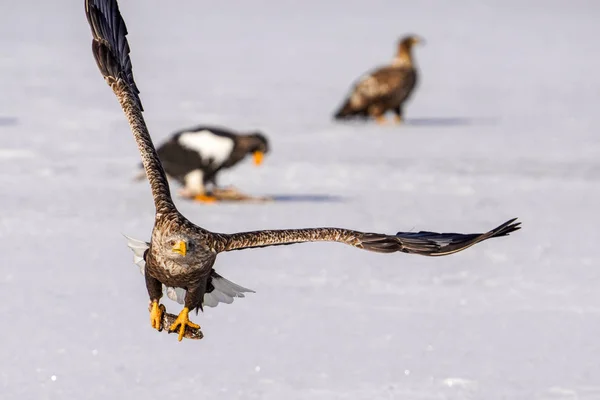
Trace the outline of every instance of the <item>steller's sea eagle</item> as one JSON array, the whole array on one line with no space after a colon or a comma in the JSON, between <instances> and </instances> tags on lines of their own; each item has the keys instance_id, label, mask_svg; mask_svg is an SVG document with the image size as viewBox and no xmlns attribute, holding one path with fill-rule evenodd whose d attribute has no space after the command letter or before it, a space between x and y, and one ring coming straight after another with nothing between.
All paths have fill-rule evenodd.
<instances>
[{"instance_id":1,"label":"steller's sea eagle","mask_svg":"<svg viewBox=\"0 0 600 400\"><path fill-rule=\"evenodd\" d=\"M180 193L184 197L206 202L211 202L217 200L207 189L210 184L213 189L217 189L217 175L220 171L232 167L244 159L248 154L252 154L255 165L261 165L265 154L269 151L269 142L262 132L238 133L227 129L208 126L197 126L176 132L165 142L159 146L157 152L166 174L180 183L184 187ZM144 170L136 177L143 180L146 176Z\"/></svg>"},{"instance_id":2,"label":"steller's sea eagle","mask_svg":"<svg viewBox=\"0 0 600 400\"><path fill-rule=\"evenodd\" d=\"M456 253L487 239L506 235L519 229L519 223L512 219L487 233L472 234L422 232L400 232L394 235L370 233L338 228L321 228L269 230L228 234L211 232L192 223L178 211L172 199L166 175L152 141L143 117L143 110L137 87L134 82L126 26L120 14L116 0L85 0L85 10L93 36L92 47L97 66L118 99L134 135L151 188L155 209L155 220L150 241L146 250L142 241L137 241L138 251L144 261L146 285L150 301L150 319L152 327L161 330L165 307L159 303L164 287L185 289L184 306L177 318L168 329L177 332L179 341L183 338L186 328L199 329L198 325L189 320L189 310L201 310L206 299L205 294L215 288L222 292L242 291L229 284L215 285L215 280L222 278L214 272L213 267L218 253L244 249L307 242L326 241L339 242L361 249L382 253L402 252L430 256L441 256Z\"/></svg>"},{"instance_id":3,"label":"steller's sea eagle","mask_svg":"<svg viewBox=\"0 0 600 400\"><path fill-rule=\"evenodd\" d=\"M422 39L412 34L401 39L398 43L397 52L391 64L377 69L361 77L354 87L342 106L334 115L334 119L345 119L359 117L363 118L374 117L378 123L385 123L384 115L388 110L394 112L396 123L402 122L403 114L403 106L413 92L417 82L417 70L412 55L412 48L415 44L424 43Z\"/></svg>"}]
</instances>

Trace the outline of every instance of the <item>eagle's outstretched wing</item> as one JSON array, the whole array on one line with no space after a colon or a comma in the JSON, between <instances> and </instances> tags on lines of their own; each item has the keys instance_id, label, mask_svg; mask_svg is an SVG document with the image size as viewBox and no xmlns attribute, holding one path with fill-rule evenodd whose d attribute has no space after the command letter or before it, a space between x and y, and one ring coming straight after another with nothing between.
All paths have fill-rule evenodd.
<instances>
[{"instance_id":1,"label":"eagle's outstretched wing","mask_svg":"<svg viewBox=\"0 0 600 400\"><path fill-rule=\"evenodd\" d=\"M125 23L119 11L118 5L117 1L86 0L85 4L86 14L93 36L93 53L99 68L104 77L112 77L116 79L120 79L128 85L135 96L140 110L143 111L138 89L134 80L131 60L129 55L130 51L129 45L126 36L128 33Z\"/></svg>"},{"instance_id":2,"label":"eagle's outstretched wing","mask_svg":"<svg viewBox=\"0 0 600 400\"><path fill-rule=\"evenodd\" d=\"M93 36L92 49L98 68L117 97L127 118L139 149L145 171L151 186L155 206L158 214L176 210L172 200L166 176L150 136L142 114L143 109L139 95L139 91L134 80L129 45L126 37L127 29L118 7L117 0L85 0L85 11Z\"/></svg>"},{"instance_id":3,"label":"eagle's outstretched wing","mask_svg":"<svg viewBox=\"0 0 600 400\"><path fill-rule=\"evenodd\" d=\"M424 231L411 233L399 232L395 235L389 235L374 233L369 233L337 228L319 228L257 231L232 234L219 234L220 238L215 247L218 252L298 243L323 241L338 242L350 245L365 250L382 253L402 252L430 256L441 256L456 253L490 238L503 236L520 229L520 222L515 222L516 218L508 221L489 232L473 234L447 233L440 233Z\"/></svg>"}]
</instances>

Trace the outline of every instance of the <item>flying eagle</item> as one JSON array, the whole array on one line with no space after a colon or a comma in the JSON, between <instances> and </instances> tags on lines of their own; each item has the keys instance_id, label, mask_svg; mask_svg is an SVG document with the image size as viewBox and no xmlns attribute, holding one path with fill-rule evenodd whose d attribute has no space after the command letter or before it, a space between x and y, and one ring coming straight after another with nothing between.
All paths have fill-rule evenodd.
<instances>
[{"instance_id":1,"label":"flying eagle","mask_svg":"<svg viewBox=\"0 0 600 400\"><path fill-rule=\"evenodd\" d=\"M190 321L189 310L201 311L207 300L206 294L215 292L244 292L237 285L226 282L212 268L219 253L236 250L306 242L327 241L338 242L365 250L382 253L402 252L430 256L441 256L456 253L487 239L506 235L520 228L518 223L513 219L484 234L467 234L426 232L398 233L394 235L370 233L338 228L318 228L258 231L229 234L211 232L192 223L181 214L174 205L165 173L152 141L143 117L139 91L134 81L125 24L120 14L116 0L85 0L85 9L93 37L92 48L96 62L105 80L117 97L127 118L136 141L151 188L156 214L150 242L146 245L139 241L129 246L139 246L138 253L145 263L145 279L150 301L150 319L152 327L160 329L165 306L160 304L164 285L169 288L179 288L185 291L183 308L175 321L168 329L177 332L179 341L184 337L186 326L197 330L200 326Z\"/></svg>"},{"instance_id":2,"label":"flying eagle","mask_svg":"<svg viewBox=\"0 0 600 400\"><path fill-rule=\"evenodd\" d=\"M168 176L173 178L184 186L181 195L188 198L193 198L199 201L210 202L216 199L207 192L208 184L217 189L217 174L222 170L232 167L244 159L248 154L252 154L255 165L261 165L265 154L269 151L268 139L260 132L255 132L244 134L233 132L226 129L207 126L198 126L176 132L158 148L158 155L165 171ZM141 171L137 178L143 180L146 176L145 171Z\"/></svg>"},{"instance_id":3,"label":"flying eagle","mask_svg":"<svg viewBox=\"0 0 600 400\"><path fill-rule=\"evenodd\" d=\"M423 43L422 39L413 35L403 37L398 43L397 53L391 64L377 69L365 75L355 84L343 105L333 116L337 119L346 119L356 117L374 117L378 123L385 123L384 114L390 110L395 114L395 121L401 124L403 116L403 105L410 97L417 83L417 72L412 55L412 47L416 44Z\"/></svg>"}]
</instances>

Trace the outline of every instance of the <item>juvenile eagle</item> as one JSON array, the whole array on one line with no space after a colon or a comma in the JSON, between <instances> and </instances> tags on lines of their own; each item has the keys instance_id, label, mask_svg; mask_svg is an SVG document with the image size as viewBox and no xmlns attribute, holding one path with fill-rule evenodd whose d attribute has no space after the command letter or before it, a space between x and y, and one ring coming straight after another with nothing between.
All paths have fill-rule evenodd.
<instances>
[{"instance_id":1,"label":"juvenile eagle","mask_svg":"<svg viewBox=\"0 0 600 400\"><path fill-rule=\"evenodd\" d=\"M513 219L484 234L467 234L426 232L400 233L393 235L363 232L337 228L319 228L257 231L231 234L213 233L193 224L178 211L172 200L166 176L144 121L139 93L134 81L128 43L126 38L127 30L118 8L117 0L85 0L86 15L93 35L92 49L96 62L104 78L115 94L127 118L136 141L151 188L156 212L154 226L147 250L138 240L138 251L145 263L145 279L150 301L150 319L152 327L159 329L165 308L160 302L163 286L185 290L184 307L173 324L168 329L179 333L179 341L183 338L186 327L200 328L189 320L189 310L201 310L206 299L205 294L216 288L215 281L220 278L213 269L217 254L222 252L252 248L305 242L324 241L340 242L361 249L382 253L402 252L430 256L440 256L456 253L487 239L506 235L518 229L520 225ZM227 292L242 291L225 284Z\"/></svg>"},{"instance_id":2,"label":"juvenile eagle","mask_svg":"<svg viewBox=\"0 0 600 400\"><path fill-rule=\"evenodd\" d=\"M215 197L206 192L210 184L214 190L217 186L217 174L224 169L230 168L244 159L248 154L252 154L255 165L261 165L265 154L269 151L268 139L260 132L255 132L244 134L231 131L226 129L207 126L198 126L193 128L185 129L174 133L168 140L158 147L158 155L166 174L184 186L181 196L207 202L214 201ZM144 171L138 175L138 179L144 179L146 175Z\"/></svg>"},{"instance_id":3,"label":"juvenile eagle","mask_svg":"<svg viewBox=\"0 0 600 400\"><path fill-rule=\"evenodd\" d=\"M418 36L411 35L403 38L398 42L397 52L391 64L377 69L365 75L355 84L343 105L333 116L337 119L344 119L356 117L374 117L378 123L385 123L384 114L388 111L394 112L396 122L401 124L403 116L403 105L410 97L417 83L417 72L412 55L412 49L415 44L424 43Z\"/></svg>"}]
</instances>

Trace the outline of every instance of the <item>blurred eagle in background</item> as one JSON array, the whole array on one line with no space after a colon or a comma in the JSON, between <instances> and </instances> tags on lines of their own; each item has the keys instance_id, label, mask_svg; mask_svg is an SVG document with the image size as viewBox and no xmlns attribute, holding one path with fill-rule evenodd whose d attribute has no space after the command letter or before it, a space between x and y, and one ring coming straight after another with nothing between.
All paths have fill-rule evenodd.
<instances>
[{"instance_id":1,"label":"blurred eagle in background","mask_svg":"<svg viewBox=\"0 0 600 400\"><path fill-rule=\"evenodd\" d=\"M403 106L412 94L417 83L417 72L412 54L412 49L415 44L424 43L423 39L413 35L408 35L399 40L396 55L390 64L365 75L356 83L342 106L334 115L335 119L346 119L359 117L363 118L374 117L378 123L385 123L384 114L388 111L394 112L396 122L401 123L403 119Z\"/></svg>"},{"instance_id":2,"label":"blurred eagle in background","mask_svg":"<svg viewBox=\"0 0 600 400\"><path fill-rule=\"evenodd\" d=\"M220 193L217 181L217 176L220 171L233 167L240 162L248 155L253 155L254 164L258 166L262 163L265 154L269 152L269 143L267 137L262 133L257 131L246 133L235 132L228 129L202 125L182 130L173 133L168 140L158 147L157 152L163 167L167 175L181 184L183 188L179 193L184 197L203 202L211 202L216 200L215 194ZM137 180L146 179L146 174L143 169L136 177Z\"/></svg>"}]
</instances>

